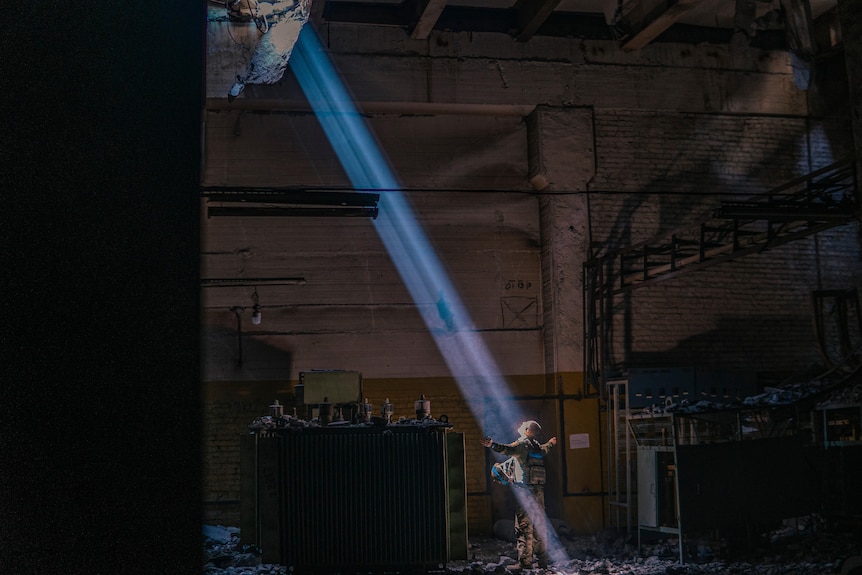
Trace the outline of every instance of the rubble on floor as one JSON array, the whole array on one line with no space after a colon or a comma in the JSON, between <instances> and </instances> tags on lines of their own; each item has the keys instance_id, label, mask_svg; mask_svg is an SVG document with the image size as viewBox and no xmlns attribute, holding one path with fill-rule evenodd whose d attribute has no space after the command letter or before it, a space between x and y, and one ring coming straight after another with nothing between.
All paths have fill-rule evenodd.
<instances>
[{"instance_id":1,"label":"rubble on floor","mask_svg":"<svg viewBox=\"0 0 862 575\"><path fill-rule=\"evenodd\" d=\"M858 384L854 386L842 389L838 391L825 400L817 404L819 408L837 405L859 404L862 403L862 384Z\"/></svg>"},{"instance_id":2,"label":"rubble on floor","mask_svg":"<svg viewBox=\"0 0 862 575\"><path fill-rule=\"evenodd\" d=\"M240 530L234 527L212 526L203 527L203 575L289 575L290 571L285 566L266 564L262 563L259 550L252 546L242 545L239 536Z\"/></svg>"},{"instance_id":3,"label":"rubble on floor","mask_svg":"<svg viewBox=\"0 0 862 575\"><path fill-rule=\"evenodd\" d=\"M696 559L687 559L685 564L680 564L678 540L674 539L642 544L638 550L636 535L627 540L609 529L594 536L575 536L568 533L560 539L568 558L555 564L550 570L525 571L524 575L690 575L713 574L762 575L831 575L839 573L842 561L848 557L862 553L862 542L857 535L806 532L786 526L746 552L736 552L732 556L716 557L708 546L696 546ZM261 563L259 550L240 544L238 528L204 527L204 575L305 575L288 567ZM506 566L516 563L514 543L493 537L470 537L467 561L453 561L430 573L442 575L494 575L506 573Z\"/></svg>"}]
</instances>

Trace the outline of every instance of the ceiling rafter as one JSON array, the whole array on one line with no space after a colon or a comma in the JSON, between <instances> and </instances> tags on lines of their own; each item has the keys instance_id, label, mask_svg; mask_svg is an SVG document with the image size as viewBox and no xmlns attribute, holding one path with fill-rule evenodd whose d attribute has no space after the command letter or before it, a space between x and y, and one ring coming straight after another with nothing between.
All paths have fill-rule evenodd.
<instances>
[{"instance_id":1,"label":"ceiling rafter","mask_svg":"<svg viewBox=\"0 0 862 575\"><path fill-rule=\"evenodd\" d=\"M313 0L310 4L308 19L316 28L320 29L320 26L323 20L324 11L326 3L326 0Z\"/></svg>"},{"instance_id":2,"label":"ceiling rafter","mask_svg":"<svg viewBox=\"0 0 862 575\"><path fill-rule=\"evenodd\" d=\"M411 38L421 40L427 39L434 28L443 11L447 4L447 0L418 0L417 5L418 19L413 27L411 34Z\"/></svg>"},{"instance_id":3,"label":"ceiling rafter","mask_svg":"<svg viewBox=\"0 0 862 575\"><path fill-rule=\"evenodd\" d=\"M631 49L636 49L634 42L646 44L647 40L635 37L642 21L650 16L633 17L631 13L623 16L618 26L610 26L602 12L575 12L566 9L560 0L519 0L512 7L485 7L456 4L430 4L438 0L404 0L398 3L375 0L327 0L323 9L322 21L326 23L362 24L402 28L415 39L428 39L433 30L454 32L497 33L509 35L523 42L537 35L559 37L632 42ZM693 7L707 0L680 0L663 18L673 15L672 21L667 22L653 35L657 36L667 29L674 35L671 41L687 43L728 43L733 33L731 28L682 22ZM757 30L758 43L773 46L784 46L784 30ZM643 9L640 0L625 3L633 8L630 12L641 14ZM320 1L313 6L321 7Z\"/></svg>"},{"instance_id":4,"label":"ceiling rafter","mask_svg":"<svg viewBox=\"0 0 862 575\"><path fill-rule=\"evenodd\" d=\"M817 53L817 48L815 40L814 23L809 0L781 0L780 4L783 10L785 27L790 50L806 61L813 61Z\"/></svg>"},{"instance_id":5,"label":"ceiling rafter","mask_svg":"<svg viewBox=\"0 0 862 575\"><path fill-rule=\"evenodd\" d=\"M523 42L529 40L539 29L551 15L560 3L561 0L518 0L514 7L517 14L518 31L516 35L517 40Z\"/></svg>"},{"instance_id":6,"label":"ceiling rafter","mask_svg":"<svg viewBox=\"0 0 862 575\"><path fill-rule=\"evenodd\" d=\"M708 0L679 0L671 4L663 11L643 26L630 37L624 40L622 44L622 48L627 51L635 51L641 49L659 36L679 20L693 9Z\"/></svg>"}]
</instances>

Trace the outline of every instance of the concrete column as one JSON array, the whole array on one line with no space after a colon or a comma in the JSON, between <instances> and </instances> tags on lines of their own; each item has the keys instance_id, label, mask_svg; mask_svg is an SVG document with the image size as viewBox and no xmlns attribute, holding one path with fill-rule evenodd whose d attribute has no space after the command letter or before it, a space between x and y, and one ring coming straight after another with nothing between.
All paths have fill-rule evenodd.
<instances>
[{"instance_id":1,"label":"concrete column","mask_svg":"<svg viewBox=\"0 0 862 575\"><path fill-rule=\"evenodd\" d=\"M542 278L544 369L547 375L545 394L560 399L546 401L545 410L557 412L543 417L544 421L556 421L558 441L559 473L550 473L546 493L546 507L550 516L564 518L577 533L594 533L600 529L603 508L600 433L598 427L598 407L596 399L571 399L583 390L584 373L583 356L583 264L588 254L587 186L595 174L594 120L592 108L559 108L540 106L527 118L530 183L539 194ZM584 433L591 438L591 448L574 450L569 447L569 435Z\"/></svg>"},{"instance_id":2,"label":"concrete column","mask_svg":"<svg viewBox=\"0 0 862 575\"><path fill-rule=\"evenodd\" d=\"M541 194L539 202L541 223L545 373L550 374L545 393L577 393L581 388L583 377L583 331L582 266L588 250L586 196L587 185L595 173L593 111L589 108L560 108L540 106L527 118L530 183Z\"/></svg>"}]
</instances>

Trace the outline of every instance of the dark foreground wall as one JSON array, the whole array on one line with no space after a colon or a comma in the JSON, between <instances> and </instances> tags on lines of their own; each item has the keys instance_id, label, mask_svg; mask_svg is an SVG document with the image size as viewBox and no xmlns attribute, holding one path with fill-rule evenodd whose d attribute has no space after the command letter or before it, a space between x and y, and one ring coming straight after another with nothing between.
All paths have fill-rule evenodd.
<instances>
[{"instance_id":1,"label":"dark foreground wall","mask_svg":"<svg viewBox=\"0 0 862 575\"><path fill-rule=\"evenodd\" d=\"M0 538L0 573L195 573L200 567L198 368L198 192L203 4L181 6L163 1L119 5L96 0L84 9L69 3L21 3L8 7L0 26L5 78L0 99L5 110L0 148L0 172L6 201L0 218L3 270L0 281L4 307L0 340L4 411L0 419L3 529Z\"/></svg>"}]
</instances>

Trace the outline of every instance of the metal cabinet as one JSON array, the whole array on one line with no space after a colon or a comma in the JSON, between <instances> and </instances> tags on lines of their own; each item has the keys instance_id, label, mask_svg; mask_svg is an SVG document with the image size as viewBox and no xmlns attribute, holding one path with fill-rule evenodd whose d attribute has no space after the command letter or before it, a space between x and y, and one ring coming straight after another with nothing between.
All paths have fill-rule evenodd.
<instances>
[{"instance_id":1,"label":"metal cabinet","mask_svg":"<svg viewBox=\"0 0 862 575\"><path fill-rule=\"evenodd\" d=\"M640 528L646 528L669 533L678 533L678 516L675 480L676 476L673 450L662 448L640 448L637 453L638 463L638 524Z\"/></svg>"}]
</instances>

